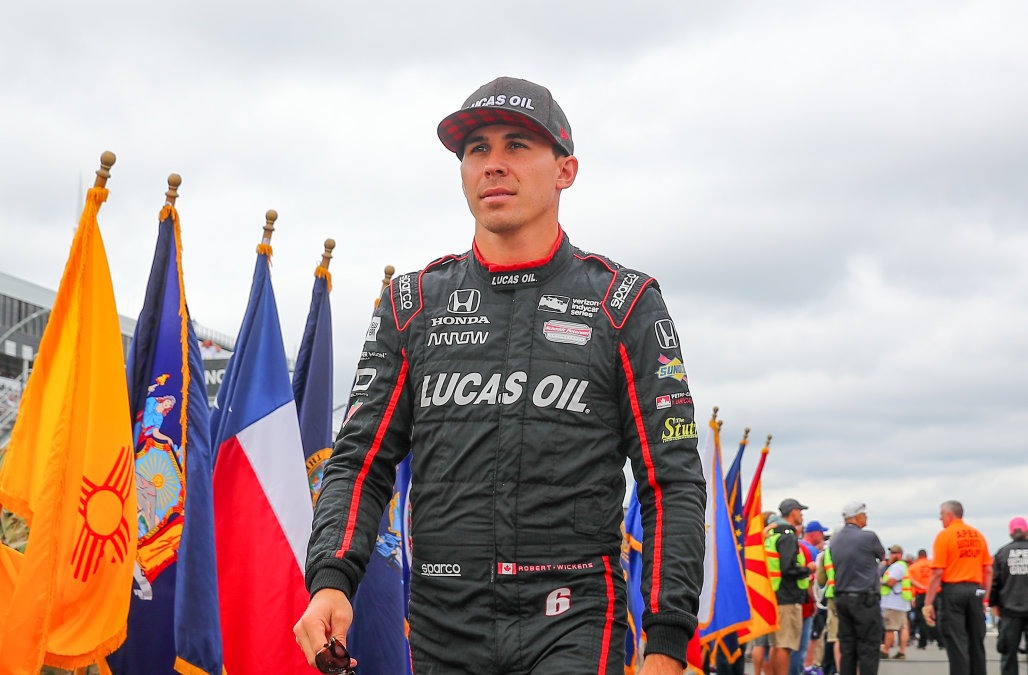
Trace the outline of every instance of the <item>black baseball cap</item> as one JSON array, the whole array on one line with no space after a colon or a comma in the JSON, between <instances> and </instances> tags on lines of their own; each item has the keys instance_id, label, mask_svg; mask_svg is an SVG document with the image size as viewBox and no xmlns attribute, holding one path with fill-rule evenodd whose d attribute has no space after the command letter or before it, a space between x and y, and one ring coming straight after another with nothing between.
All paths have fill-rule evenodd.
<instances>
[{"instance_id":1,"label":"black baseball cap","mask_svg":"<svg viewBox=\"0 0 1028 675\"><path fill-rule=\"evenodd\" d=\"M787 498L780 503L779 508L780 513L784 516L786 516L794 510L801 509L799 510L804 510L808 509L808 506L802 504L797 500L793 498Z\"/></svg>"},{"instance_id":2,"label":"black baseball cap","mask_svg":"<svg viewBox=\"0 0 1028 675\"><path fill-rule=\"evenodd\" d=\"M549 138L554 144L569 155L573 154L574 148L570 126L564 113L547 88L526 80L508 77L500 77L476 90L464 103L459 110L444 118L438 126L437 133L444 146L462 159L465 137L475 129L486 125L501 124L521 126Z\"/></svg>"}]
</instances>

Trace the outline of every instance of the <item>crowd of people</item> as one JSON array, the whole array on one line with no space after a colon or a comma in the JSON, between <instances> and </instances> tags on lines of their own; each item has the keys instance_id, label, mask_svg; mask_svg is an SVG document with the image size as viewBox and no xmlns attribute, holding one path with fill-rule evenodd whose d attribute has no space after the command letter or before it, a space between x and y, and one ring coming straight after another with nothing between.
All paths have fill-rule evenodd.
<instances>
[{"instance_id":1,"label":"crowd of people","mask_svg":"<svg viewBox=\"0 0 1028 675\"><path fill-rule=\"evenodd\" d=\"M985 674L986 611L998 626L997 644L1003 675L1016 675L1028 632L1028 520L1017 516L1009 521L1010 542L991 554L983 534L963 520L963 504L952 499L940 505L941 529L930 552L922 548L914 556L895 543L886 549L868 525L868 508L864 502L852 501L842 507L843 526L832 533L816 520L804 523L805 505L793 498L782 500L778 513L765 512L765 543L769 573L779 604L779 630L751 643L749 656L755 675L875 675L882 660L906 660L910 646L923 650L933 646L946 651L950 675Z\"/></svg>"}]
</instances>

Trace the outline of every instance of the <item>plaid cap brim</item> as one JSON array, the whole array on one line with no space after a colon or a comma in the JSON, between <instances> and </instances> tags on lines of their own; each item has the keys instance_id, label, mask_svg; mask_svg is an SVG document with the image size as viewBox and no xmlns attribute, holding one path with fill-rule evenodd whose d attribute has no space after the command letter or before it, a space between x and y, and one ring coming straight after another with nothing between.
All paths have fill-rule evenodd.
<instances>
[{"instance_id":1,"label":"plaid cap brim","mask_svg":"<svg viewBox=\"0 0 1028 675\"><path fill-rule=\"evenodd\" d=\"M460 110L444 118L437 128L438 137L446 148L460 157L463 155L465 139L473 131L479 127L496 124L519 126L539 134L549 139L556 145L567 151L566 147L553 136L550 131L529 116L505 108L489 107L474 107Z\"/></svg>"}]
</instances>

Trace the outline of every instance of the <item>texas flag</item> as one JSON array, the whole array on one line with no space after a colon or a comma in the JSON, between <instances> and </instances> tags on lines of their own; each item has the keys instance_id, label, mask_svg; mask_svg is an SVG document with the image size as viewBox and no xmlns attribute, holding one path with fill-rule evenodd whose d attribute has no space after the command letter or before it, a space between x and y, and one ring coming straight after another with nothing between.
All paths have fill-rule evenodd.
<instances>
[{"instance_id":1,"label":"texas flag","mask_svg":"<svg viewBox=\"0 0 1028 675\"><path fill-rule=\"evenodd\" d=\"M291 629L308 604L303 575L306 547L311 532L312 510L297 415L269 268L271 247L266 243L260 245L248 304L211 418L213 444L216 451L213 485L220 605L225 670L229 673L294 672L311 672L295 640Z\"/></svg>"}]
</instances>

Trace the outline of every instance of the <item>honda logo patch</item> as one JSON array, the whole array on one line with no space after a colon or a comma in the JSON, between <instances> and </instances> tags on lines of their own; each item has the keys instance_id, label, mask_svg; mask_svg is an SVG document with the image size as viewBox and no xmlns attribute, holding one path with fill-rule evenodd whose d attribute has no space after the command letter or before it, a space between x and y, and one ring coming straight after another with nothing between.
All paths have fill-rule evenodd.
<instances>
[{"instance_id":1,"label":"honda logo patch","mask_svg":"<svg viewBox=\"0 0 1028 675\"><path fill-rule=\"evenodd\" d=\"M662 349L675 349L679 347L679 342L672 319L662 319L655 322L654 326L657 339L659 344Z\"/></svg>"},{"instance_id":2,"label":"honda logo patch","mask_svg":"<svg viewBox=\"0 0 1028 675\"><path fill-rule=\"evenodd\" d=\"M448 304L448 311L452 313L463 314L470 314L477 311L480 303L480 291L476 289L459 289L451 293Z\"/></svg>"}]
</instances>

